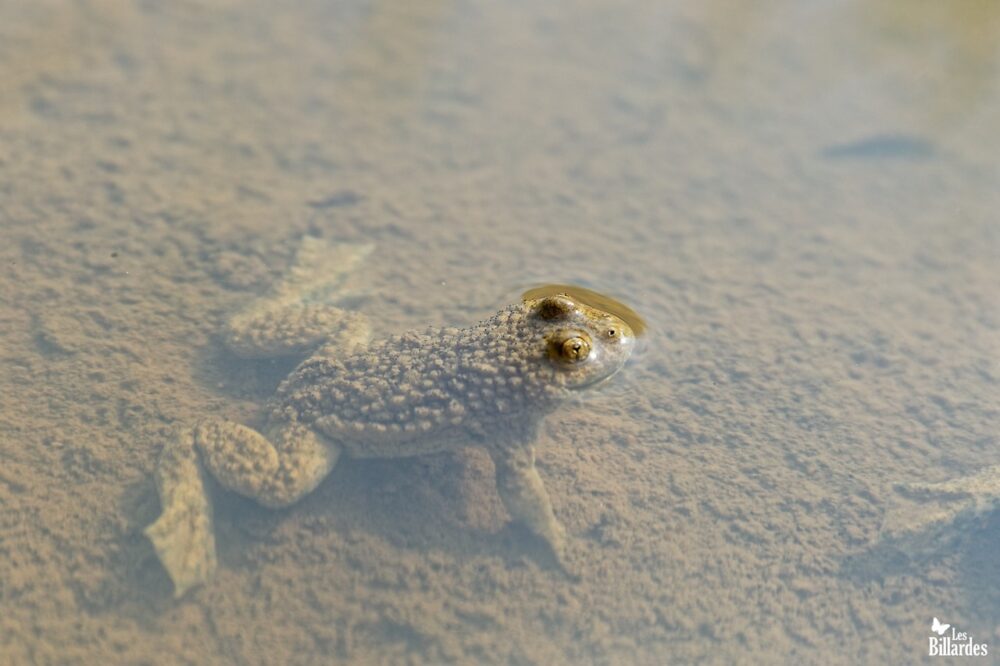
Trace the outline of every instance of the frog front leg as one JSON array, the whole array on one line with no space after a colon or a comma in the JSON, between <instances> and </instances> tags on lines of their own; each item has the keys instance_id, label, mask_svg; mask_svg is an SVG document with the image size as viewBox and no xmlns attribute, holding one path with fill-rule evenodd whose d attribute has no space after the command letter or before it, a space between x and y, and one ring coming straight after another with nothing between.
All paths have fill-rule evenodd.
<instances>
[{"instance_id":1,"label":"frog front leg","mask_svg":"<svg viewBox=\"0 0 1000 666\"><path fill-rule=\"evenodd\" d=\"M490 448L490 453L495 465L497 486L502 501L514 520L521 522L547 543L562 568L569 573L565 559L566 543L566 530L555 517L549 497L535 466L534 446L523 444L518 446Z\"/></svg>"},{"instance_id":2,"label":"frog front leg","mask_svg":"<svg viewBox=\"0 0 1000 666\"><path fill-rule=\"evenodd\" d=\"M180 597L189 589L208 580L216 568L216 558L210 497L205 486L204 473L209 472L227 489L251 498L270 509L289 506L314 489L332 470L340 454L340 447L306 427L295 423L281 423L268 428L265 435L241 424L225 421L209 421L179 433L164 449L157 467L156 480L162 507L162 515L145 530L175 587L175 596Z\"/></svg>"}]
</instances>

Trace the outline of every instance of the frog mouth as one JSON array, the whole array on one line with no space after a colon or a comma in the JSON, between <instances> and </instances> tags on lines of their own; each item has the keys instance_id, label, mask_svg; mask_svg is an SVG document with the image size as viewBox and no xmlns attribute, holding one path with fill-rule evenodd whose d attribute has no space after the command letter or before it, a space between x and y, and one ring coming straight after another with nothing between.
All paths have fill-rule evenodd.
<instances>
[{"instance_id":1,"label":"frog mouth","mask_svg":"<svg viewBox=\"0 0 1000 666\"><path fill-rule=\"evenodd\" d=\"M608 375L590 380L579 384L575 384L567 387L570 391L580 391L597 386L608 381L616 374L614 373Z\"/></svg>"}]
</instances>

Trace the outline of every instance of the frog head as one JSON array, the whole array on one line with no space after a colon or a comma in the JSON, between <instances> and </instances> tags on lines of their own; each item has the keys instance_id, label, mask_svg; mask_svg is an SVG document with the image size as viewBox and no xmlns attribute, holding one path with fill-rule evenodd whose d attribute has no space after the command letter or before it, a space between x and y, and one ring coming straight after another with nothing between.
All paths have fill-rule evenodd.
<instances>
[{"instance_id":1,"label":"frog head","mask_svg":"<svg viewBox=\"0 0 1000 666\"><path fill-rule=\"evenodd\" d=\"M609 378L622 368L635 347L636 333L630 325L619 316L591 306L565 292L525 301L525 305L546 346L548 362L555 368L554 378L564 387L570 389L583 389Z\"/></svg>"}]
</instances>

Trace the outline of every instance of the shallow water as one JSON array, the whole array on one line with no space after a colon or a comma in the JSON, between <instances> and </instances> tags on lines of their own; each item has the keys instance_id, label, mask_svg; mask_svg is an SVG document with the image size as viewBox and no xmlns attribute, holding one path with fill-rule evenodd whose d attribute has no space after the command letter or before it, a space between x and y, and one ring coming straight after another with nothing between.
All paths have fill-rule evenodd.
<instances>
[{"instance_id":1,"label":"shallow water","mask_svg":"<svg viewBox=\"0 0 1000 666\"><path fill-rule=\"evenodd\" d=\"M0 651L8 663L462 663L913 662L927 654L933 616L1000 651L1000 513L957 525L925 549L887 548L879 536L900 482L948 480L997 463L1000 211L1000 4L973 0L737 3L607 2L299 2L84 2L14 0L0 7ZM304 234L377 244L367 270L353 278L353 301L383 334L429 325L464 325L484 318L534 284L569 282L609 294L634 308L650 325L641 355L616 381L547 420L539 465L559 515L584 554L580 583L560 577L528 534L508 525L485 454L475 449L421 459L343 462L313 496L276 513L216 491L220 570L215 580L179 603L141 530L159 511L151 470L170 427L212 415L249 421L288 366L237 361L215 334L226 316L280 277Z\"/></svg>"}]
</instances>

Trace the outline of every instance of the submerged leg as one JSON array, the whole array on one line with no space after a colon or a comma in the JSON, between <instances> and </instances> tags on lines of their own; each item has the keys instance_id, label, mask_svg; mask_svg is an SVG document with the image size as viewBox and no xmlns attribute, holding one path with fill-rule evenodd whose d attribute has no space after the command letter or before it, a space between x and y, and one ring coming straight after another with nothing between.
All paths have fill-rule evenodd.
<instances>
[{"instance_id":1,"label":"submerged leg","mask_svg":"<svg viewBox=\"0 0 1000 666\"><path fill-rule=\"evenodd\" d=\"M310 492L326 477L335 465L341 451L340 447L301 424L281 424L267 430L267 437L249 427L233 422L218 421L206 423L198 427L197 445L207 468L225 488L253 499L268 508L279 508L291 505Z\"/></svg>"},{"instance_id":2,"label":"submerged leg","mask_svg":"<svg viewBox=\"0 0 1000 666\"><path fill-rule=\"evenodd\" d=\"M368 342L370 338L370 327L366 318L361 313L346 311L331 305L308 305L291 307L266 303L236 315L228 322L224 332L225 345L234 353L242 358L273 358L283 356L304 355L333 340L344 354Z\"/></svg>"},{"instance_id":3,"label":"submerged leg","mask_svg":"<svg viewBox=\"0 0 1000 666\"><path fill-rule=\"evenodd\" d=\"M989 504L992 500L1000 499L1000 466L995 465L983 469L972 475L936 483L911 483L898 487L903 492L908 495L944 498L949 496L971 498L978 504Z\"/></svg>"},{"instance_id":4,"label":"submerged leg","mask_svg":"<svg viewBox=\"0 0 1000 666\"><path fill-rule=\"evenodd\" d=\"M159 559L174 583L175 597L181 597L189 589L208 580L216 569L216 554L212 521L211 501L205 487L204 472L195 449L195 430L186 428L165 446L158 461L155 478L162 509L160 517L145 529L145 533L152 543Z\"/></svg>"},{"instance_id":5,"label":"submerged leg","mask_svg":"<svg viewBox=\"0 0 1000 666\"><path fill-rule=\"evenodd\" d=\"M216 567L216 559L210 498L206 490L203 476L206 468L226 488L251 498L270 508L289 506L315 488L336 464L341 449L302 425L282 424L268 430L269 439L251 428L233 422L216 421L204 423L183 433L166 446L159 462L156 476L163 514L145 530L174 584L176 597L181 596L189 589L208 580Z\"/></svg>"},{"instance_id":6,"label":"submerged leg","mask_svg":"<svg viewBox=\"0 0 1000 666\"><path fill-rule=\"evenodd\" d=\"M232 317L224 330L225 344L237 355L246 358L266 358L307 353L326 343L336 341L341 348L350 348L367 342L370 336L369 324L362 315L335 307L331 304L344 296L344 280L374 248L371 244L336 243L313 237L304 237L294 263L287 276L273 288L270 294Z\"/></svg>"},{"instance_id":7,"label":"submerged leg","mask_svg":"<svg viewBox=\"0 0 1000 666\"><path fill-rule=\"evenodd\" d=\"M949 524L963 515L974 516L993 510L1000 504L1000 466L990 466L973 475L936 483L914 483L900 484L895 488L899 496L890 506L882 530L883 536L892 537L932 530L937 526Z\"/></svg>"},{"instance_id":8,"label":"submerged leg","mask_svg":"<svg viewBox=\"0 0 1000 666\"><path fill-rule=\"evenodd\" d=\"M497 449L490 451L496 468L497 486L501 499L513 518L521 522L548 544L560 565L566 570L565 554L566 538L565 530L555 517L550 500L535 466L535 456L533 446L520 446L508 449Z\"/></svg>"}]
</instances>

